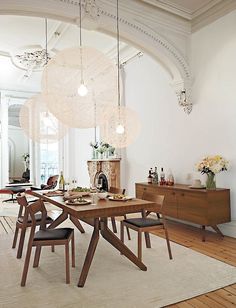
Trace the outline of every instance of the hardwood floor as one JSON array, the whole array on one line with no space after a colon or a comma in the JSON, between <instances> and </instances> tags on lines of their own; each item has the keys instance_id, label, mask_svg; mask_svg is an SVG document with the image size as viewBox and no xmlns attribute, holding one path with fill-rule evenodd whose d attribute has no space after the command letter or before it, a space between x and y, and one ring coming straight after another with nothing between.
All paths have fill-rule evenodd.
<instances>
[{"instance_id":1,"label":"hardwood floor","mask_svg":"<svg viewBox=\"0 0 236 308\"><path fill-rule=\"evenodd\" d=\"M206 242L201 242L201 234L199 229L194 227L170 221L168 223L170 240L189 248L214 258L231 265L236 266L236 239L228 237L221 238L215 233L207 231L206 234ZM217 308L228 307L226 308L236 307L236 284L218 290L181 302L166 307L177 308ZM15 228L15 222L16 218L10 217L0 217L0 235L13 233ZM164 237L164 232L161 230L154 233L160 237Z\"/></svg>"}]
</instances>

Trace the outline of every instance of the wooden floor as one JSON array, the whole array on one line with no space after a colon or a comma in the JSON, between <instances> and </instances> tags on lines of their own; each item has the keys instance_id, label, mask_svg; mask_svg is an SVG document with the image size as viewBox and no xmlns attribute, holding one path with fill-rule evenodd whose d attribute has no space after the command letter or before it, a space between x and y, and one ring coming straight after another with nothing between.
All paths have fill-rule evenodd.
<instances>
[{"instance_id":1,"label":"wooden floor","mask_svg":"<svg viewBox=\"0 0 236 308\"><path fill-rule=\"evenodd\" d=\"M170 221L168 222L169 231L170 240L179 244L229 264L236 266L236 239L228 237L221 238L213 232L207 232L206 242L201 242L201 234L198 228ZM226 308L236 307L236 284L199 296L167 307L178 308L193 308L191 307L200 308L217 308L228 307ZM10 217L0 217L0 235L7 234L12 234L14 231L15 222L16 218ZM162 237L164 236L163 229L154 233Z\"/></svg>"}]
</instances>

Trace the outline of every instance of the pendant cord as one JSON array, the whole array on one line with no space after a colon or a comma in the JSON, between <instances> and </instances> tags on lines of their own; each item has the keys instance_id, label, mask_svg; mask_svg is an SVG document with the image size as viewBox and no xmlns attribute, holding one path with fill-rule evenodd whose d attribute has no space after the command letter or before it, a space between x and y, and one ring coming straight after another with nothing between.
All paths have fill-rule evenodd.
<instances>
[{"instance_id":1,"label":"pendant cord","mask_svg":"<svg viewBox=\"0 0 236 308\"><path fill-rule=\"evenodd\" d=\"M80 9L79 14L79 32L80 38L79 36L80 52L80 58L81 74L81 84L85 83L84 82L83 77L83 63L82 46L82 5L81 0L80 0L79 5Z\"/></svg>"},{"instance_id":2,"label":"pendant cord","mask_svg":"<svg viewBox=\"0 0 236 308\"><path fill-rule=\"evenodd\" d=\"M79 40L80 44L80 49L82 46L82 29L81 31L82 25L82 20L81 22L82 16L82 11L81 4L81 0L80 0L79 5L80 9L79 14L79 19L80 19L79 23L80 33L79 32L80 36Z\"/></svg>"},{"instance_id":3,"label":"pendant cord","mask_svg":"<svg viewBox=\"0 0 236 308\"><path fill-rule=\"evenodd\" d=\"M118 80L117 79L118 91L118 107L120 107L120 41L119 24L119 8L118 1L120 0L117 0L117 26L116 24L117 28L117 70L118 68L117 74L118 72L117 76Z\"/></svg>"},{"instance_id":4,"label":"pendant cord","mask_svg":"<svg viewBox=\"0 0 236 308\"><path fill-rule=\"evenodd\" d=\"M46 60L46 66L48 63L48 22L46 17L45 20L45 48L46 56L45 54Z\"/></svg>"}]
</instances>

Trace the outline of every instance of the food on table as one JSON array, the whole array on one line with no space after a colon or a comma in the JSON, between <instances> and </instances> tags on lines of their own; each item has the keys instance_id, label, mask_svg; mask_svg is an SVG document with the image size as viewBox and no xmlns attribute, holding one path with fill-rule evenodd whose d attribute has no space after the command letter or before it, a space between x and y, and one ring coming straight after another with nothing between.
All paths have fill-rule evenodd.
<instances>
[{"instance_id":1,"label":"food on table","mask_svg":"<svg viewBox=\"0 0 236 308\"><path fill-rule=\"evenodd\" d=\"M90 188L83 187L85 188L81 187L75 187L77 188L73 188L72 191L73 192L90 192Z\"/></svg>"},{"instance_id":2,"label":"food on table","mask_svg":"<svg viewBox=\"0 0 236 308\"><path fill-rule=\"evenodd\" d=\"M113 197L113 199L118 200L125 199L125 195L121 194L114 194Z\"/></svg>"}]
</instances>

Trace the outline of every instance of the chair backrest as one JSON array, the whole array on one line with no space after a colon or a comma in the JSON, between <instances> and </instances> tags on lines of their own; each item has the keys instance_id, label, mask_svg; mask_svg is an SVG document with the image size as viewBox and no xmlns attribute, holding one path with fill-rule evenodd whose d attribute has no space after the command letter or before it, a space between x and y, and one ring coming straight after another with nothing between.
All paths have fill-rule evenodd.
<instances>
[{"instance_id":1,"label":"chair backrest","mask_svg":"<svg viewBox=\"0 0 236 308\"><path fill-rule=\"evenodd\" d=\"M56 187L59 176L60 175L52 175L54 176L50 176L47 181L47 185L51 187L51 188L55 188Z\"/></svg>"},{"instance_id":2,"label":"chair backrest","mask_svg":"<svg viewBox=\"0 0 236 308\"><path fill-rule=\"evenodd\" d=\"M164 211L164 195L159 195L155 193L148 192L144 192L142 198L144 200L150 201L155 203L160 206L159 207L156 212L161 213L165 212Z\"/></svg>"},{"instance_id":3,"label":"chair backrest","mask_svg":"<svg viewBox=\"0 0 236 308\"><path fill-rule=\"evenodd\" d=\"M125 194L125 189L123 189L115 187L110 187L109 192L115 194Z\"/></svg>"},{"instance_id":4,"label":"chair backrest","mask_svg":"<svg viewBox=\"0 0 236 308\"><path fill-rule=\"evenodd\" d=\"M20 206L18 214L18 218L21 217L23 217L23 223L27 223L28 217L28 209L27 211L28 202L26 198L24 193L18 193L16 197L17 201Z\"/></svg>"},{"instance_id":5,"label":"chair backrest","mask_svg":"<svg viewBox=\"0 0 236 308\"><path fill-rule=\"evenodd\" d=\"M47 211L44 205L44 202L40 199L39 199L34 202L30 204L28 204L27 209L32 221L32 226L34 227L36 226L36 222L35 215L36 213L41 212L41 220L40 229L46 229L46 225Z\"/></svg>"}]
</instances>

